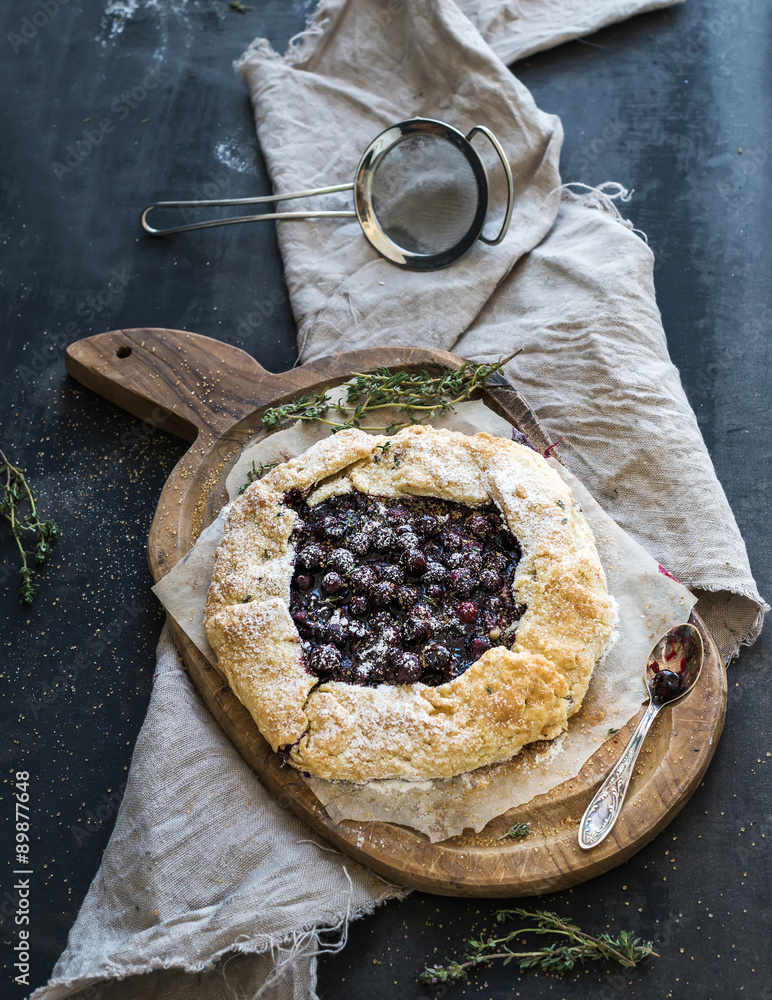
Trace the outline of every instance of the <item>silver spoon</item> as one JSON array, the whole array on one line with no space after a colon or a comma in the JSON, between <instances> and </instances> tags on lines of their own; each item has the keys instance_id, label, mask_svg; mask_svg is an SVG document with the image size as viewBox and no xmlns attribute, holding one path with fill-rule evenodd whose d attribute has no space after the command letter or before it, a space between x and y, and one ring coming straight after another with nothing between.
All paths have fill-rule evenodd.
<instances>
[{"instance_id":1,"label":"silver spoon","mask_svg":"<svg viewBox=\"0 0 772 1000\"><path fill-rule=\"evenodd\" d=\"M702 637L696 627L690 624L682 624L672 628L660 638L650 653L645 669L644 680L649 693L650 701L624 752L591 801L579 825L579 845L586 850L597 846L608 836L617 821L642 744L654 720L661 709L686 695L692 689L700 674L704 657Z\"/></svg>"}]
</instances>

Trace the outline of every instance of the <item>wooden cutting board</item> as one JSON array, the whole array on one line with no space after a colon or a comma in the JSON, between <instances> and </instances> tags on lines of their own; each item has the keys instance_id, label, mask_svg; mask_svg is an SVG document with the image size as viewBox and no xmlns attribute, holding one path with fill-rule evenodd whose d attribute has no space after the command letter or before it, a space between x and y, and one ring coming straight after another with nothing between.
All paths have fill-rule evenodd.
<instances>
[{"instance_id":1,"label":"wooden cutting board","mask_svg":"<svg viewBox=\"0 0 772 1000\"><path fill-rule=\"evenodd\" d=\"M414 830L386 823L332 822L297 771L282 766L216 668L209 664L173 620L171 626L188 671L203 700L245 759L281 802L332 844L389 880L433 893L463 896L526 896L560 890L596 876L623 862L653 838L687 802L706 770L722 730L726 705L726 677L717 647L701 621L694 616L705 642L706 660L700 680L690 697L661 712L647 741L624 808L613 834L593 851L582 851L577 844L577 825L592 794L620 754L637 719L602 745L576 778L489 823L481 833L434 844ZM266 434L260 419L265 408L349 379L353 372L369 372L380 366L409 370L459 367L463 359L449 353L397 346L341 353L280 374L268 373L246 352L214 340L188 332L149 328L111 331L73 343L66 352L66 369L78 381L143 420L193 443L164 486L149 536L148 557L154 580L159 581L184 555L227 500L224 481L241 449ZM537 418L516 390L498 377L482 398L544 450L549 443ZM530 823L532 832L524 841L499 840L514 823Z\"/></svg>"}]
</instances>

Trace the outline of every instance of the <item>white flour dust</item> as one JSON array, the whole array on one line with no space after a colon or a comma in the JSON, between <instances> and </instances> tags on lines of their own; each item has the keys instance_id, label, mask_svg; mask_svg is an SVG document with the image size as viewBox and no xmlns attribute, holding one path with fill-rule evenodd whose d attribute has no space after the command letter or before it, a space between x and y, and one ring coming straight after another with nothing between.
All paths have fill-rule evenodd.
<instances>
[{"instance_id":1,"label":"white flour dust","mask_svg":"<svg viewBox=\"0 0 772 1000\"><path fill-rule=\"evenodd\" d=\"M233 171L243 174L254 174L256 170L256 159L254 147L236 139L229 139L215 144L214 153L219 162Z\"/></svg>"},{"instance_id":2,"label":"white flour dust","mask_svg":"<svg viewBox=\"0 0 772 1000\"><path fill-rule=\"evenodd\" d=\"M191 28L189 13L194 10L209 8L218 11L223 17L228 5L207 0L142 0L108 0L100 24L100 32L94 40L103 47L123 33L127 25L134 21L151 15L158 20L160 29L165 36L168 23L172 19L178 27Z\"/></svg>"}]
</instances>

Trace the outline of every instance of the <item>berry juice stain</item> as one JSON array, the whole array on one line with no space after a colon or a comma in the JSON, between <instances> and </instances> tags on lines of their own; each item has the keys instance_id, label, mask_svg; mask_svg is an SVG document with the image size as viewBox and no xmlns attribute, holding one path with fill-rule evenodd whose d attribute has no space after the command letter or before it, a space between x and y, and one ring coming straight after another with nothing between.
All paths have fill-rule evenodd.
<instances>
[{"instance_id":1,"label":"berry juice stain","mask_svg":"<svg viewBox=\"0 0 772 1000\"><path fill-rule=\"evenodd\" d=\"M308 507L301 491L293 490L284 495L284 503L299 515L291 539L297 554L291 586L290 610L302 640L307 669L321 679L368 685L423 683L436 686L460 675L491 646L512 644L515 628L525 609L516 603L511 587L522 550L494 503L474 507L433 498L403 497L397 499L351 493Z\"/></svg>"}]
</instances>

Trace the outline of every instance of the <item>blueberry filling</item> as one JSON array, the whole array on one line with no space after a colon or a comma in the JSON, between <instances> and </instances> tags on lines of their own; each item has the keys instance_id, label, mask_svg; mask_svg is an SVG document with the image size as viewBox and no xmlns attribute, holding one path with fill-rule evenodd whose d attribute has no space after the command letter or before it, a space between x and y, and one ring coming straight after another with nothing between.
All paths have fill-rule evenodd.
<instances>
[{"instance_id":1,"label":"blueberry filling","mask_svg":"<svg viewBox=\"0 0 772 1000\"><path fill-rule=\"evenodd\" d=\"M525 609L513 597L512 584L522 550L493 503L474 507L433 498L405 497L399 500L354 493L332 498L309 509L301 491L293 490L284 495L284 503L299 515L291 540L297 553L291 586L290 610L301 637L306 668L318 678L365 685L422 683L437 686L461 674L489 648L513 643L516 626Z\"/></svg>"},{"instance_id":2,"label":"blueberry filling","mask_svg":"<svg viewBox=\"0 0 772 1000\"><path fill-rule=\"evenodd\" d=\"M652 687L655 694L661 701L665 701L670 700L678 696L682 690L682 677L680 673L669 670L660 670L656 674L652 681Z\"/></svg>"}]
</instances>

